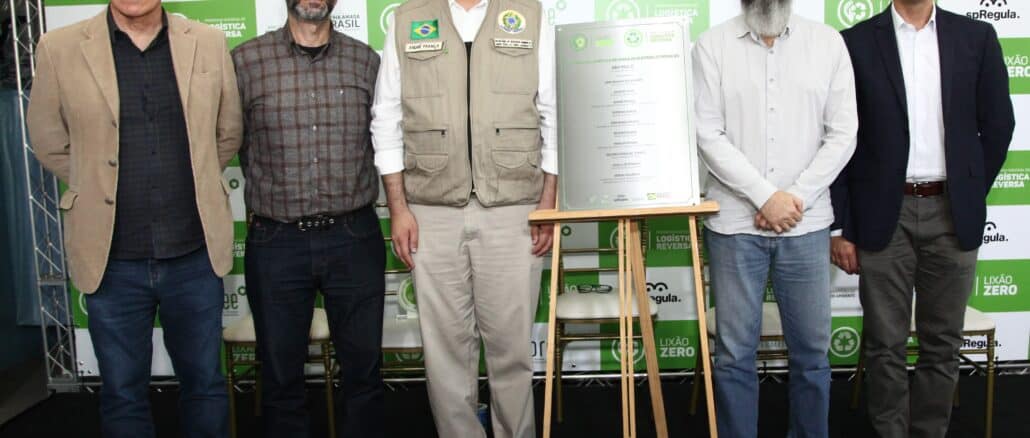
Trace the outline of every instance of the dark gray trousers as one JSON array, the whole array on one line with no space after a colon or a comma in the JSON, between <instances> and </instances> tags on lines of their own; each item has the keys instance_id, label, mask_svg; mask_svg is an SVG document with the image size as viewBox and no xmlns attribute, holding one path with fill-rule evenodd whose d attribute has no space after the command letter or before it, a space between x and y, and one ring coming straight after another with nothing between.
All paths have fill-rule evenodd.
<instances>
[{"instance_id":1,"label":"dark gray trousers","mask_svg":"<svg viewBox=\"0 0 1030 438\"><path fill-rule=\"evenodd\" d=\"M888 247L879 252L859 251L860 276L860 297L863 308L863 331L867 369L867 404L870 419L878 435L884 438L943 438L947 431L959 369L958 351L963 341L962 331L965 311L975 278L977 250L964 251L959 248L950 213L950 203L946 196L920 198L905 196L898 225ZM919 344L919 355L911 383L906 370L906 346L912 318L913 289L915 293L915 327Z\"/></svg>"}]
</instances>

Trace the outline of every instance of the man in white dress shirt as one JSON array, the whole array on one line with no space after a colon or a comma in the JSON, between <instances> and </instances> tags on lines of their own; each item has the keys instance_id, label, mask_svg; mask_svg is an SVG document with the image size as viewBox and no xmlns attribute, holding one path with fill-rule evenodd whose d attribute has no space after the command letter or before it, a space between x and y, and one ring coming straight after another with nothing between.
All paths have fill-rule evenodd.
<instances>
[{"instance_id":1,"label":"man in white dress shirt","mask_svg":"<svg viewBox=\"0 0 1030 438\"><path fill-rule=\"evenodd\" d=\"M936 7L932 0L896 0L886 11L843 32L855 70L860 128L855 156L833 185L834 227L841 234L832 238L832 261L848 273L860 273L860 294L863 310L863 344L868 373L866 396L869 416L878 437L944 438L948 429L954 391L959 375L959 352L964 340L962 333L967 302L974 288L977 248L981 245L986 217L986 197L1006 157L1015 124L1008 85L1009 80L998 38L992 26ZM908 377L906 345L914 325L920 345L914 374Z\"/></svg>"},{"instance_id":2,"label":"man in white dress shirt","mask_svg":"<svg viewBox=\"0 0 1030 438\"><path fill-rule=\"evenodd\" d=\"M528 225L528 214L534 210L554 208L557 177L553 32L545 21L537 0L410 0L397 8L388 28L373 110L372 130L378 168L384 179L391 216L393 251L412 268L419 299L419 312L430 399L438 434L443 437L486 437L477 417L480 338L484 346L490 393L494 436L527 438L535 435L530 337L539 294L542 255L548 251L552 240L551 227Z\"/></svg>"},{"instance_id":3,"label":"man in white dress shirt","mask_svg":"<svg viewBox=\"0 0 1030 438\"><path fill-rule=\"evenodd\" d=\"M770 281L777 302L790 358L790 436L825 437L828 433L830 368L827 356L831 326L828 248L833 215L828 188L854 151L857 120L853 70L841 35L827 26L792 15L791 0L742 0L742 15L703 34L693 50L699 149L712 177L707 188L708 197L721 203L721 212L706 221L706 241L709 249L712 294L716 310L715 387L719 436L752 438L757 435L758 387L756 361L766 284Z\"/></svg>"}]
</instances>

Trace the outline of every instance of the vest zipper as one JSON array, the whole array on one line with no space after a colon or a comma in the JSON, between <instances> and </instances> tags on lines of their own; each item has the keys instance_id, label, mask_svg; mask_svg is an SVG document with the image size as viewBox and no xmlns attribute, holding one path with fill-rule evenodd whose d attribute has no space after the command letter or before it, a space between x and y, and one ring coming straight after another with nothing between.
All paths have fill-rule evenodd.
<instances>
[{"instance_id":1,"label":"vest zipper","mask_svg":"<svg viewBox=\"0 0 1030 438\"><path fill-rule=\"evenodd\" d=\"M466 98L467 137L467 144L471 184L471 189L470 196L476 192L475 176L474 175L475 170L473 156L473 149L471 99L471 74L472 62L471 57L474 41L463 44L466 52L467 67Z\"/></svg>"}]
</instances>

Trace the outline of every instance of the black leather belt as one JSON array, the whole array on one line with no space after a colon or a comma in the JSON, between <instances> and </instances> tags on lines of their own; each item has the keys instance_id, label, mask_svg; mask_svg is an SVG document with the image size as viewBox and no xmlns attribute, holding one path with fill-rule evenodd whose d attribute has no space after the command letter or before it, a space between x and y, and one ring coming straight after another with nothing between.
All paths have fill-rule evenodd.
<instances>
[{"instance_id":1,"label":"black leather belt","mask_svg":"<svg viewBox=\"0 0 1030 438\"><path fill-rule=\"evenodd\" d=\"M927 182L905 183L904 188L904 194L919 198L937 196L947 193L947 185L945 181L936 181L934 182Z\"/></svg>"},{"instance_id":2,"label":"black leather belt","mask_svg":"<svg viewBox=\"0 0 1030 438\"><path fill-rule=\"evenodd\" d=\"M278 221L273 219L257 215L253 215L251 219L253 221L261 222L269 224L282 224L295 225L301 232L324 230L329 228L337 224L343 223L355 214L353 212L341 215L332 215L322 214L304 217L295 221L287 222Z\"/></svg>"}]
</instances>

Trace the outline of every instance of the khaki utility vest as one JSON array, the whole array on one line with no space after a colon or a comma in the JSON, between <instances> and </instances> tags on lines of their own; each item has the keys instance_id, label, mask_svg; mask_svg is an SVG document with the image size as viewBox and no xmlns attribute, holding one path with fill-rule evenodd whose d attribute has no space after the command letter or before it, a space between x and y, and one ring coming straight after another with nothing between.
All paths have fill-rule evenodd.
<instances>
[{"instance_id":1,"label":"khaki utility vest","mask_svg":"<svg viewBox=\"0 0 1030 438\"><path fill-rule=\"evenodd\" d=\"M479 202L486 206L538 203L542 189L540 117L535 103L539 81L538 47L542 14L537 0L490 0L484 21L472 45L470 67L464 43L452 21L448 0L411 0L395 9L394 29L401 75L401 92L403 112L404 182L408 201L417 204L460 206L467 205L474 188Z\"/></svg>"}]
</instances>

